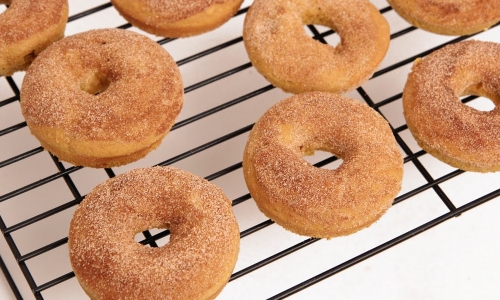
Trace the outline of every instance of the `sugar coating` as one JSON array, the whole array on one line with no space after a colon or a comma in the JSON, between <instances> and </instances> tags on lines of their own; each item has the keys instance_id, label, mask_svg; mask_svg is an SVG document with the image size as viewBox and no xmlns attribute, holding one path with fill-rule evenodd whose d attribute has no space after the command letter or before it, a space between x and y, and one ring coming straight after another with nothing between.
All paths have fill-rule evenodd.
<instances>
[{"instance_id":1,"label":"sugar coating","mask_svg":"<svg viewBox=\"0 0 500 300\"><path fill-rule=\"evenodd\" d=\"M485 30L500 20L500 1L494 0L441 0L437 1L433 0L388 0L394 10L410 23L422 29L441 34L452 35L466 35Z\"/></svg>"},{"instance_id":2,"label":"sugar coating","mask_svg":"<svg viewBox=\"0 0 500 300\"><path fill-rule=\"evenodd\" d=\"M52 43L63 37L66 24L68 17L68 4L67 0L48 0L44 1L28 0L20 0L8 1L2 0L0 3L10 4L9 8L0 15L0 76L7 76L13 74L14 72L27 69L30 64L37 55L44 49Z\"/></svg>"},{"instance_id":3,"label":"sugar coating","mask_svg":"<svg viewBox=\"0 0 500 300\"><path fill-rule=\"evenodd\" d=\"M245 19L243 38L250 59L257 70L265 76L270 82L286 91L296 93L312 91L344 92L357 87L371 76L385 55L389 44L389 27L387 22L374 6L369 1L361 0L348 1L332 0L325 1L311 0L306 1L292 0L280 0L274 1L256 0L249 9ZM305 32L303 24L321 24L333 29L342 37L338 46L326 45L312 39Z\"/></svg>"},{"instance_id":4,"label":"sugar coating","mask_svg":"<svg viewBox=\"0 0 500 300\"><path fill-rule=\"evenodd\" d=\"M26 73L21 90L21 106L24 117L33 134L41 141L42 145L62 159L77 164L81 164L79 157L92 157L101 158L127 155L159 143L172 126L183 104L183 93L182 80L177 66L166 50L152 40L139 34L119 29L98 29L68 37L54 44L43 52L34 62ZM98 95L89 92L85 87L94 85L102 80L110 85Z\"/></svg>"},{"instance_id":5,"label":"sugar coating","mask_svg":"<svg viewBox=\"0 0 500 300\"><path fill-rule=\"evenodd\" d=\"M77 277L82 286L93 299L213 299L227 282L235 264L239 249L239 231L229 199L219 189L209 182L179 169L167 167L140 168L122 174L99 185L87 195L75 212L70 226L69 239L69 247L71 263ZM170 240L165 246L158 248L146 247L134 241L135 234L150 228L168 228L171 232Z\"/></svg>"},{"instance_id":6,"label":"sugar coating","mask_svg":"<svg viewBox=\"0 0 500 300\"><path fill-rule=\"evenodd\" d=\"M388 124L379 114L365 104L339 95L321 92L312 92L297 95L283 100L267 111L257 122L251 132L245 150L243 164L245 178L252 196L261 210L269 217L287 229L299 234L327 238L351 233L368 226L380 217L391 205L394 198L400 189L403 169L402 157ZM314 150L328 151L343 159L343 163L337 170L317 169L301 157L314 153Z\"/></svg>"},{"instance_id":7,"label":"sugar coating","mask_svg":"<svg viewBox=\"0 0 500 300\"><path fill-rule=\"evenodd\" d=\"M498 62L500 58L500 45L495 43L476 41L471 40L449 45L432 53L426 57L415 62L404 89L403 94L404 113L409 129L421 147L445 162L453 166L467 170L484 172L500 170L500 116L498 108L489 111L479 111L461 103L460 96L473 94L488 97L496 104L500 103L500 66Z\"/></svg>"},{"instance_id":8,"label":"sugar coating","mask_svg":"<svg viewBox=\"0 0 500 300\"><path fill-rule=\"evenodd\" d=\"M0 14L0 45L9 44L25 39L60 22L62 12L67 5L67 0L49 0L45 1L23 0L14 0L9 8L4 13Z\"/></svg>"}]
</instances>

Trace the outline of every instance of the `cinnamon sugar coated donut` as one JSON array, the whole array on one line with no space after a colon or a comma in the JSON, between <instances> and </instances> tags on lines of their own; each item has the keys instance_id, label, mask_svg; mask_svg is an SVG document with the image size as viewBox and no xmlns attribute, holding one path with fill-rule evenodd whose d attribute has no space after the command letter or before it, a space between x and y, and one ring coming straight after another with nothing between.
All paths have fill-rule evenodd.
<instances>
[{"instance_id":1,"label":"cinnamon sugar coated donut","mask_svg":"<svg viewBox=\"0 0 500 300\"><path fill-rule=\"evenodd\" d=\"M311 91L346 92L359 86L372 75L386 54L389 45L390 35L388 23L376 8L368 0L352 0L348 1L336 0L277 0L273 1L263 0L255 0L247 13L244 24L243 38L248 55L254 67L274 85L287 92L298 93ZM328 45L312 39L304 30L304 24L318 24L332 28L340 35L341 41L337 46Z\"/></svg>"},{"instance_id":2,"label":"cinnamon sugar coated donut","mask_svg":"<svg viewBox=\"0 0 500 300\"><path fill-rule=\"evenodd\" d=\"M160 36L172 38L194 36L212 30L220 26L229 20L238 10L243 0L179 0L175 1L163 0L112 0L113 5L124 18L133 25L147 32Z\"/></svg>"},{"instance_id":3,"label":"cinnamon sugar coated donut","mask_svg":"<svg viewBox=\"0 0 500 300\"><path fill-rule=\"evenodd\" d=\"M323 238L328 238L350 234L368 226L380 218L391 205L401 186L403 170L403 160L389 126L379 114L365 104L340 95L322 92L311 92L293 96L282 101L272 107L260 118L251 131L244 153L243 164L244 177L251 194L260 210L267 216L286 229L301 235ZM316 168L301 157L313 154L315 150L329 151L344 160L338 169L331 170Z\"/></svg>"},{"instance_id":4,"label":"cinnamon sugar coated donut","mask_svg":"<svg viewBox=\"0 0 500 300\"><path fill-rule=\"evenodd\" d=\"M5 4L10 5L8 9L0 14L0 76L8 76L17 71L26 70L36 56L44 49L52 43L63 37L68 17L68 4L67 0L0 0L0 4Z\"/></svg>"},{"instance_id":5,"label":"cinnamon sugar coated donut","mask_svg":"<svg viewBox=\"0 0 500 300\"><path fill-rule=\"evenodd\" d=\"M454 167L469 171L488 172L500 170L500 112L497 106L491 111L480 111L461 103L460 97L466 95L475 95L487 97L493 101L496 105L500 104L500 44L490 42L472 41L467 41L449 45L434 52L422 59L417 59L414 63L403 92L403 101L404 113L408 127L419 145L430 154Z\"/></svg>"},{"instance_id":6,"label":"cinnamon sugar coated donut","mask_svg":"<svg viewBox=\"0 0 500 300\"><path fill-rule=\"evenodd\" d=\"M132 162L141 158L159 145L172 126L183 105L183 90L181 76L177 65L165 49L147 37L121 29L101 29L86 32L68 37L51 45L37 57L25 75L20 95L22 112L33 135L38 138L42 146L62 160L78 165L98 168L116 166Z\"/></svg>"},{"instance_id":7,"label":"cinnamon sugar coated donut","mask_svg":"<svg viewBox=\"0 0 500 300\"><path fill-rule=\"evenodd\" d=\"M487 29L496 23L500 21L500 1L496 0L388 0L389 3L398 14L410 23L416 27L432 32L445 35L469 35Z\"/></svg>"},{"instance_id":8,"label":"cinnamon sugar coated donut","mask_svg":"<svg viewBox=\"0 0 500 300\"><path fill-rule=\"evenodd\" d=\"M209 182L184 171L169 167L152 167L133 170L110 179L99 185L87 195L75 212L71 221L68 242L71 265L78 280L84 290L92 300L119 299L214 299L221 291L228 281L237 259L239 248L239 231L230 201L221 190ZM168 228L170 232L170 239L167 244L161 247L148 247L134 241L134 235L150 228Z\"/></svg>"}]
</instances>

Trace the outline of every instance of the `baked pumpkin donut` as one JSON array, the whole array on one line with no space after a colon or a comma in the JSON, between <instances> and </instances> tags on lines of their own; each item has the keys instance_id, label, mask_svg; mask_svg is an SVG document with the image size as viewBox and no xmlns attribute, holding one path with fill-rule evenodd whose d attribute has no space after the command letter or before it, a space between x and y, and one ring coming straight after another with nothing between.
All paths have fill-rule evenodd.
<instances>
[{"instance_id":1,"label":"baked pumpkin donut","mask_svg":"<svg viewBox=\"0 0 500 300\"><path fill-rule=\"evenodd\" d=\"M496 105L500 104L500 44L490 42L472 41L466 41L449 45L434 52L422 59L416 60L408 77L403 93L403 102L404 114L409 129L420 146L427 152L446 163L457 168L470 171L489 172L500 170L500 113L498 106L491 111L479 111L462 103L460 97L466 95L475 95L487 97L493 101Z\"/></svg>"},{"instance_id":2,"label":"baked pumpkin donut","mask_svg":"<svg viewBox=\"0 0 500 300\"><path fill-rule=\"evenodd\" d=\"M26 70L36 56L49 45L63 37L68 17L68 4L67 0L47 0L43 1L35 0L0 0L0 4L5 4L10 5L8 9L0 14L0 75L8 76L17 71Z\"/></svg>"},{"instance_id":3,"label":"baked pumpkin donut","mask_svg":"<svg viewBox=\"0 0 500 300\"><path fill-rule=\"evenodd\" d=\"M120 29L98 29L67 37L53 44L39 55L27 71L22 85L20 97L22 111L31 132L40 142L44 148L62 160L78 165L98 168L117 166L131 162L143 157L158 146L169 131L181 109L183 102L183 92L182 81L178 67L166 50L152 40L139 34Z\"/></svg>"},{"instance_id":4,"label":"baked pumpkin donut","mask_svg":"<svg viewBox=\"0 0 500 300\"><path fill-rule=\"evenodd\" d=\"M368 226L380 218L391 205L401 186L403 170L403 160L389 126L379 114L365 104L337 94L322 92L310 92L293 96L278 103L272 107L260 118L251 131L244 153L243 164L244 177L249 190L259 209L267 216L286 229L301 235L323 238L328 238L350 234ZM336 170L319 169L303 159L303 155L311 155L316 150L329 151L344 161Z\"/></svg>"},{"instance_id":5,"label":"baked pumpkin donut","mask_svg":"<svg viewBox=\"0 0 500 300\"><path fill-rule=\"evenodd\" d=\"M101 183L88 194L76 210L70 224L68 242L70 261L76 277L84 290L93 300L128 299L214 299L221 291L228 281L236 262L239 250L239 231L230 201L221 190L209 182L184 171L169 167L152 167L132 170ZM147 247L134 241L134 235L150 228L169 228L171 237L167 244L161 247Z\"/></svg>"},{"instance_id":6,"label":"baked pumpkin donut","mask_svg":"<svg viewBox=\"0 0 500 300\"><path fill-rule=\"evenodd\" d=\"M387 0L393 9L404 19L416 27L435 33L446 35L468 35L485 30L500 21L500 1L496 0Z\"/></svg>"},{"instance_id":7,"label":"baked pumpkin donut","mask_svg":"<svg viewBox=\"0 0 500 300\"><path fill-rule=\"evenodd\" d=\"M194 36L212 30L220 26L229 20L238 10L244 0L179 0L175 1L163 0L112 0L113 5L124 18L133 25L147 32L160 36L172 38Z\"/></svg>"},{"instance_id":8,"label":"baked pumpkin donut","mask_svg":"<svg viewBox=\"0 0 500 300\"><path fill-rule=\"evenodd\" d=\"M386 54L389 45L390 35L388 23L376 8L368 0L352 0L348 1L338 0L255 0L247 13L244 24L243 38L247 53L254 67L274 85L287 92L298 93L313 91L335 92L342 93L358 87L372 75ZM304 30L304 24L319 24L332 28L340 35L341 41L336 47L313 40Z\"/></svg>"}]
</instances>

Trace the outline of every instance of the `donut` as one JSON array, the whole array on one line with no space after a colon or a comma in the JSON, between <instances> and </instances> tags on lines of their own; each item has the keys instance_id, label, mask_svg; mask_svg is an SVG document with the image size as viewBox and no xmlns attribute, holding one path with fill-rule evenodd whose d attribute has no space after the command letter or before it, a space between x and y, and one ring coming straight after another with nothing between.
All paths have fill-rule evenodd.
<instances>
[{"instance_id":1,"label":"donut","mask_svg":"<svg viewBox=\"0 0 500 300\"><path fill-rule=\"evenodd\" d=\"M372 75L386 54L390 40L389 26L386 20L368 0L277 0L273 1L263 0L255 0L245 16L243 35L244 44L251 63L269 82L287 92L296 93L315 91L342 93L358 87ZM339 34L341 41L337 46L328 45L312 39L304 30L304 24L320 24L331 28Z\"/></svg>"},{"instance_id":2,"label":"donut","mask_svg":"<svg viewBox=\"0 0 500 300\"><path fill-rule=\"evenodd\" d=\"M452 44L433 52L424 58L416 60L409 75L403 91L403 104L404 114L409 130L422 149L444 162L452 166L463 170L481 172L491 172L500 170L500 112L497 107L490 111L480 111L461 103L460 97L466 95L475 95L487 97L498 106L500 102L500 44L472 40Z\"/></svg>"},{"instance_id":3,"label":"donut","mask_svg":"<svg viewBox=\"0 0 500 300\"><path fill-rule=\"evenodd\" d=\"M445 35L468 35L485 30L500 21L500 1L496 0L387 0L393 9L403 18L414 26L430 32Z\"/></svg>"},{"instance_id":4,"label":"donut","mask_svg":"<svg viewBox=\"0 0 500 300\"><path fill-rule=\"evenodd\" d=\"M201 34L214 29L220 26L229 20L238 10L244 0L186 0L168 1L164 0L160 1L156 0L112 0L111 2L119 13L129 22L133 25L149 33L156 35L170 38L187 37Z\"/></svg>"},{"instance_id":5,"label":"donut","mask_svg":"<svg viewBox=\"0 0 500 300\"><path fill-rule=\"evenodd\" d=\"M244 177L249 190L259 209L268 217L284 228L300 235L322 238L329 238L350 234L368 226L380 218L391 205L401 186L403 170L403 160L389 125L378 113L365 104L338 94L323 92L309 92L292 96L275 104L258 120L251 131L244 151L243 162ZM302 158L306 155L312 155L316 149L332 153L343 160L339 168L333 170L317 168Z\"/></svg>"},{"instance_id":6,"label":"donut","mask_svg":"<svg viewBox=\"0 0 500 300\"><path fill-rule=\"evenodd\" d=\"M120 29L98 29L67 37L51 45L36 58L26 73L21 89L21 109L31 133L38 139L44 148L59 158L72 164L97 168L118 166L138 160L157 147L169 131L181 109L183 102L183 92L182 81L178 67L166 50L152 40L139 34Z\"/></svg>"},{"instance_id":7,"label":"donut","mask_svg":"<svg viewBox=\"0 0 500 300\"><path fill-rule=\"evenodd\" d=\"M68 242L70 261L77 279L85 292L92 300L119 299L214 299L221 291L228 281L237 260L240 238L238 226L229 200L219 188L207 181L185 171L169 167L151 167L132 170L101 183L88 194L76 210L70 223ZM161 247L148 247L134 241L134 235L151 228L169 228L170 238L167 244Z\"/></svg>"},{"instance_id":8,"label":"donut","mask_svg":"<svg viewBox=\"0 0 500 300\"><path fill-rule=\"evenodd\" d=\"M8 9L0 14L0 76L9 76L17 71L26 70L36 56L44 49L52 43L63 37L68 17L68 4L67 0L0 0L0 4L5 4L10 5Z\"/></svg>"}]
</instances>

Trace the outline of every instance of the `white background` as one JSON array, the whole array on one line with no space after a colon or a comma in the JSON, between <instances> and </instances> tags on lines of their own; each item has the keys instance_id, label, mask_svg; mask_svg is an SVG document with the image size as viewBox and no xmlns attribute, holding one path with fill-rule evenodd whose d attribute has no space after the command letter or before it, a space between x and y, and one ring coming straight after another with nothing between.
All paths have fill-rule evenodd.
<instances>
[{"instance_id":1,"label":"white background","mask_svg":"<svg viewBox=\"0 0 500 300\"><path fill-rule=\"evenodd\" d=\"M500 214L500 201L494 199L351 267L294 295L292 299L469 299L496 299L500 291L498 283L500 259L500 227L496 217ZM271 297L438 217L450 212L432 188L424 190L393 206L382 219L367 229L349 236L316 242L229 283L217 299L262 299ZM288 95L277 89L271 90L172 131L159 148L140 161L113 170L116 175L137 167L154 165L251 124L271 106ZM253 68L246 69L186 93L184 107L177 121L181 121L268 85L264 78ZM75 199L63 180L59 178L0 203L0 214L8 227ZM235 273L307 239L286 231L277 225L271 225L243 238ZM174 163L173 165L204 177L240 162L248 131L233 138ZM185 88L249 62L242 41L233 45L180 66ZM13 232L12 236L22 255L66 237L74 206L59 213ZM0 196L58 173L54 163L45 151L0 168ZM437 185L458 208L500 187L500 173L481 174L466 172ZM241 36L244 15L238 15L218 29L197 37L176 40L163 45L177 61ZM391 40L390 48L380 70L456 38L415 30ZM27 261L27 265L38 286L72 271L65 244ZM366 82L362 87L376 104L401 92L412 64L408 63ZM118 27L127 23L112 6L103 10L68 23L66 36L96 28ZM40 146L25 127L0 136L0 162ZM233 207L241 232L267 220L250 199ZM85 168L69 174L82 196L88 193L94 186L108 178L105 171ZM3 237L0 237L0 252L24 298L33 299L32 293ZM42 292L45 299L87 299L76 280L72 278ZM232 200L248 193L239 169L213 180ZM412 162L406 162L401 195L427 184L426 180ZM0 107L0 131L23 122L18 101ZM404 125L401 98L380 107L380 111L395 129ZM425 154L417 158L435 180L450 173L454 169ZM99 0L70 1L70 16L108 2ZM391 26L391 34L410 26L393 11L384 13ZM473 37L477 39L500 42L500 26ZM15 95L4 77L0 77L0 102ZM420 150L408 130L402 130L399 135L414 153ZM490 100L479 99L470 104L481 109L492 109ZM0 299L13 299L7 286L0 283ZM22 85L23 71L12 76L18 88ZM328 35L325 40L334 45L339 41L336 35ZM380 9L388 7L387 1L371 1ZM307 159L314 162L326 157L323 152ZM347 96L363 101L358 92L352 91ZM245 1L242 7L248 7L252 1ZM318 27L322 33L328 29ZM161 38L147 35L156 40ZM133 31L144 33L132 27Z\"/></svg>"}]
</instances>

